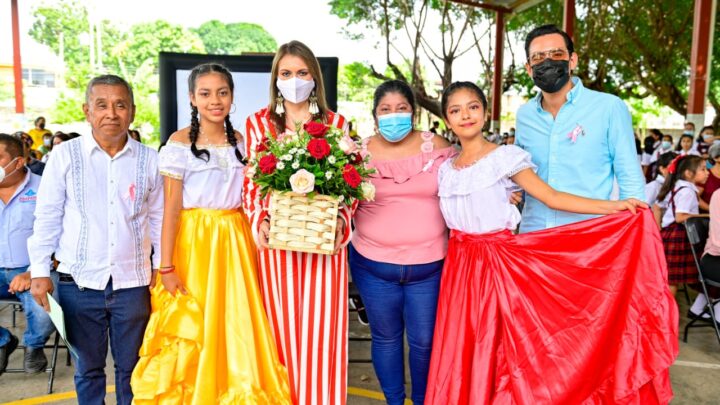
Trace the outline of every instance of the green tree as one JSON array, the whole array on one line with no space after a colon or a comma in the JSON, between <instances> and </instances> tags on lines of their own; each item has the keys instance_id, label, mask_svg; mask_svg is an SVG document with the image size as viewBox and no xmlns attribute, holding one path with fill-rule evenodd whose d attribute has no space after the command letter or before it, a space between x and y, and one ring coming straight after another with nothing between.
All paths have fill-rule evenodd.
<instances>
[{"instance_id":1,"label":"green tree","mask_svg":"<svg viewBox=\"0 0 720 405\"><path fill-rule=\"evenodd\" d=\"M91 64L90 41L95 47L97 43L91 32L87 9L76 0L61 2L55 5L43 5L33 10L34 22L29 32L30 36L38 42L47 46L57 55L62 57L66 70L64 79L69 87L76 88L82 87L94 72L94 68ZM99 57L100 61L96 64L106 66L111 70L118 67L117 60L109 53L124 36L114 25L107 21L99 21L96 26L95 34L100 36L102 49L96 50L93 57Z\"/></svg>"},{"instance_id":2,"label":"green tree","mask_svg":"<svg viewBox=\"0 0 720 405\"><path fill-rule=\"evenodd\" d=\"M382 81L372 75L371 69L363 63L359 62L354 62L340 67L340 73L338 79L338 97L343 100L361 102L365 102L372 100L375 87L377 87Z\"/></svg>"},{"instance_id":3,"label":"green tree","mask_svg":"<svg viewBox=\"0 0 720 405\"><path fill-rule=\"evenodd\" d=\"M348 33L352 38L360 38L368 29L381 32L386 57L386 61L390 74L377 71L373 65L369 66L372 76L381 80L398 79L406 82L412 87L419 105L436 116L441 116L438 93L435 88L429 88L427 84L440 81L442 87L448 86L452 81L453 64L460 58L469 53L477 57L483 63L479 65L487 71L481 75L488 78L487 68L492 65L492 49L486 50L479 45L480 41L491 37L489 28L492 24L492 13L470 6L462 5L445 0L330 0L331 13L347 21L349 26ZM433 73L437 75L437 80L429 78L421 69L423 61L429 61ZM438 40L434 40L438 28L441 34ZM401 66L409 66L408 73L402 71ZM407 46L399 46L402 40Z\"/></svg>"},{"instance_id":4,"label":"green tree","mask_svg":"<svg viewBox=\"0 0 720 405\"><path fill-rule=\"evenodd\" d=\"M219 54L236 55L244 52L265 53L273 53L277 48L277 44L274 38L261 26L257 24L245 23L235 23L225 24L217 20L212 20L204 23L196 29L191 30L201 38L206 50L209 54Z\"/></svg>"},{"instance_id":5,"label":"green tree","mask_svg":"<svg viewBox=\"0 0 720 405\"><path fill-rule=\"evenodd\" d=\"M693 23L694 0L657 0L650 7L645 0L577 0L577 8L582 13L576 22L575 46L580 61L576 73L587 87L616 94L624 99L643 99L652 95L660 104L670 107L681 115L686 115L689 78L689 70ZM508 30L519 38L523 38L533 27L548 23L561 24L563 0L546 0L524 12L513 15L508 24ZM720 46L714 46L714 74L711 79L709 101L715 107L716 115L720 115L720 101L717 96L720 92ZM522 69L513 72L517 88L527 91L532 87L532 83ZM716 20L716 32L720 32L720 8ZM521 55L526 57L523 49Z\"/></svg>"},{"instance_id":6,"label":"green tree","mask_svg":"<svg viewBox=\"0 0 720 405\"><path fill-rule=\"evenodd\" d=\"M182 26L171 24L162 20L152 22L136 24L131 27L129 34L125 40L117 44L112 53L118 60L122 61L120 65L126 77L130 76L147 61L150 60L153 66L157 66L159 53L163 51L168 52L195 53L205 54L205 48L199 36Z\"/></svg>"}]
</instances>

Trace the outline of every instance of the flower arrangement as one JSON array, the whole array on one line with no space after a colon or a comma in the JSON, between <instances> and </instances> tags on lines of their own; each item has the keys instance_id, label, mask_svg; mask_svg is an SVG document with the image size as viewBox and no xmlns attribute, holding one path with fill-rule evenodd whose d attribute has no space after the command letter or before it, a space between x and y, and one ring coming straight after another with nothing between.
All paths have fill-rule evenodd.
<instances>
[{"instance_id":1,"label":"flower arrangement","mask_svg":"<svg viewBox=\"0 0 720 405\"><path fill-rule=\"evenodd\" d=\"M260 186L261 196L266 196L270 191L291 192L312 198L318 194L330 196L336 198L341 202L350 203L353 199L370 200L374 198L374 186L365 180L372 170L366 167L368 158L361 155L359 145L340 129L318 122L312 121L297 127L297 134L281 136L276 139L269 136L266 142L258 146L256 157L249 165L250 175L254 182Z\"/></svg>"}]
</instances>

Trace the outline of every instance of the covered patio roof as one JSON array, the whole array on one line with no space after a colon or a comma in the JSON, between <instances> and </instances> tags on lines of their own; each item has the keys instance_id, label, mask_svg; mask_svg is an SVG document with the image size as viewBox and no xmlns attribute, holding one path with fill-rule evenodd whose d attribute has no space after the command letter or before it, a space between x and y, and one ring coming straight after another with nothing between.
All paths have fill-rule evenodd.
<instances>
[{"instance_id":1,"label":"covered patio roof","mask_svg":"<svg viewBox=\"0 0 720 405\"><path fill-rule=\"evenodd\" d=\"M481 8L508 13L522 12L522 11L535 5L543 1L544 0L450 0L450 1L461 4L469 5Z\"/></svg>"},{"instance_id":2,"label":"covered patio roof","mask_svg":"<svg viewBox=\"0 0 720 405\"><path fill-rule=\"evenodd\" d=\"M698 128L704 126L704 114L706 99L710 81L713 39L715 23L714 19L718 0L695 0L694 9L693 37L691 54L688 109L686 118ZM492 104L491 123L493 128L499 128L501 108L500 102L502 85L502 76L505 24L505 14L520 13L544 0L448 0L455 3L496 11L495 53L492 92ZM576 15L575 0L564 0L563 30L573 38Z\"/></svg>"}]
</instances>

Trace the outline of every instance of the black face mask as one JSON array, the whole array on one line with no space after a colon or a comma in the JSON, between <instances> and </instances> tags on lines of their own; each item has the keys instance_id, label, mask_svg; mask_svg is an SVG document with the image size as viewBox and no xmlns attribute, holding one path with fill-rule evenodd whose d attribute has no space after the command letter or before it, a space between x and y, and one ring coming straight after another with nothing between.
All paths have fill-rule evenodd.
<instances>
[{"instance_id":1,"label":"black face mask","mask_svg":"<svg viewBox=\"0 0 720 405\"><path fill-rule=\"evenodd\" d=\"M38 125L40 129L45 129L45 124L44 122L40 122L42 123L38 123L40 124Z\"/></svg>"},{"instance_id":2,"label":"black face mask","mask_svg":"<svg viewBox=\"0 0 720 405\"><path fill-rule=\"evenodd\" d=\"M569 60L557 60L547 59L542 62L532 67L533 75L533 80L536 86L546 93L554 93L560 90L570 79Z\"/></svg>"}]
</instances>

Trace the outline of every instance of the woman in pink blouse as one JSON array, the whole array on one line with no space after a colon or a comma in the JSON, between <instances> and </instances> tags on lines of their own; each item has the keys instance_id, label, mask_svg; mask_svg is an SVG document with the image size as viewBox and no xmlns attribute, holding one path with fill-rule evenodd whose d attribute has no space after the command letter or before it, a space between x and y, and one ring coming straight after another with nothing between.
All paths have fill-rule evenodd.
<instances>
[{"instance_id":1,"label":"woman in pink blouse","mask_svg":"<svg viewBox=\"0 0 720 405\"><path fill-rule=\"evenodd\" d=\"M701 265L703 277L714 282L720 282L720 193L716 191L712 195L710 199L709 210L710 220L709 233L705 248L704 253L701 259ZM689 311L689 315L696 315L703 312L708 302L706 297L701 291ZM720 321L719 320L720 303L716 303L713 310L716 322ZM709 288L709 295L714 295L718 290L713 288Z\"/></svg>"},{"instance_id":2,"label":"woman in pink blouse","mask_svg":"<svg viewBox=\"0 0 720 405\"><path fill-rule=\"evenodd\" d=\"M403 335L407 332L413 403L420 404L424 402L441 272L447 249L447 230L439 207L437 169L446 159L454 154L454 150L445 139L429 132L421 132L413 128L415 99L407 83L399 81L387 81L375 90L373 111L377 134L365 140L365 152L371 155L370 165L377 171L370 179L376 189L374 201L361 201L355 215L355 232L349 252L351 274L366 308L372 336L372 357L374 367L388 404L403 404L405 399Z\"/></svg>"}]
</instances>

